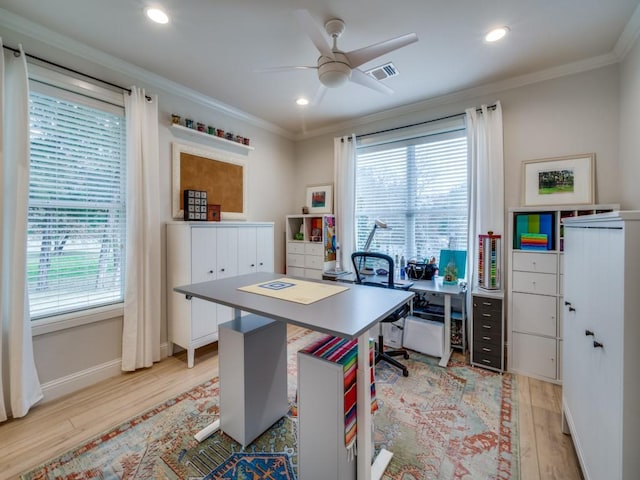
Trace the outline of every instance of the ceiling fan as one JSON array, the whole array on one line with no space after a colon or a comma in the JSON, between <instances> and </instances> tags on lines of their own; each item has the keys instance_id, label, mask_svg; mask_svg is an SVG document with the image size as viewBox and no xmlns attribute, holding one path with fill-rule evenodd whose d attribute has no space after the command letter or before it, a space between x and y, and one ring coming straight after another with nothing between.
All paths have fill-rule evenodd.
<instances>
[{"instance_id":1,"label":"ceiling fan","mask_svg":"<svg viewBox=\"0 0 640 480\"><path fill-rule=\"evenodd\" d=\"M296 70L317 69L321 86L313 103L319 103L327 88L339 87L349 81L386 94L392 94L393 90L376 79L362 71L358 67L380 56L418 41L416 33L410 33L348 52L341 51L337 46L337 40L345 30L345 23L340 19L329 19L324 26L326 33L333 41L332 47L307 10L301 9L295 11L298 21L320 53L316 66L298 66L278 67L265 70L270 72Z\"/></svg>"}]
</instances>

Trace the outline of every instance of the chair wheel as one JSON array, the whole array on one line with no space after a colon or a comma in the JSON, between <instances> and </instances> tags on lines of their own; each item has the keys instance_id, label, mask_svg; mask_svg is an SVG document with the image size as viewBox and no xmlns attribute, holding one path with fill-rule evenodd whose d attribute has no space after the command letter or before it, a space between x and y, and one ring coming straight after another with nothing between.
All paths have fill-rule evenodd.
<instances>
[{"instance_id":1,"label":"chair wheel","mask_svg":"<svg viewBox=\"0 0 640 480\"><path fill-rule=\"evenodd\" d=\"M404 360L409 359L409 353L407 352L404 353L404 359L406 359Z\"/></svg>"},{"instance_id":2,"label":"chair wheel","mask_svg":"<svg viewBox=\"0 0 640 480\"><path fill-rule=\"evenodd\" d=\"M403 370L403 375L404 377L408 377L409 373L408 370Z\"/></svg>"}]
</instances>

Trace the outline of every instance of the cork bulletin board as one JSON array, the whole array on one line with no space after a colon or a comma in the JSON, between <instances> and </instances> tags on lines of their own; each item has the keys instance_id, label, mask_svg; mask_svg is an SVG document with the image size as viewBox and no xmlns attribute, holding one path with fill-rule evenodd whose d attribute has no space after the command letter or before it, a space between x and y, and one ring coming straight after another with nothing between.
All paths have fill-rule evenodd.
<instances>
[{"instance_id":1,"label":"cork bulletin board","mask_svg":"<svg viewBox=\"0 0 640 480\"><path fill-rule=\"evenodd\" d=\"M183 218L183 193L184 189L203 190L208 193L208 204L221 204L221 219L246 219L247 168L244 159L227 152L181 144L174 142L172 156L172 201L174 218Z\"/></svg>"}]
</instances>

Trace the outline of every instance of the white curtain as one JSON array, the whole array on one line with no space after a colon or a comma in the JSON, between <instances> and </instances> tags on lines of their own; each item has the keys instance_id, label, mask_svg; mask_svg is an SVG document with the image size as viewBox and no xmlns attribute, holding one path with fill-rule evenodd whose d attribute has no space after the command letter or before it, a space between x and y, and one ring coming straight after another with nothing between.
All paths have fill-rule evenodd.
<instances>
[{"instance_id":1,"label":"white curtain","mask_svg":"<svg viewBox=\"0 0 640 480\"><path fill-rule=\"evenodd\" d=\"M130 371L149 366L160 360L161 285L160 280L160 224L158 210L159 202L159 150L157 97L148 97L143 89L132 87L130 96L125 94L125 107L127 126L127 193L125 294L122 351L122 371Z\"/></svg>"},{"instance_id":2,"label":"white curtain","mask_svg":"<svg viewBox=\"0 0 640 480\"><path fill-rule=\"evenodd\" d=\"M2 112L0 119L0 173L2 185L2 194L0 206L1 237L0 246L0 394L0 421L4 421L10 416L15 418L25 416L31 407L43 397L35 365L29 309L26 268L27 224L29 177L29 129L27 65L25 55L20 45L20 55L16 57L13 53L4 54L0 38L0 108Z\"/></svg>"},{"instance_id":3,"label":"white curtain","mask_svg":"<svg viewBox=\"0 0 640 480\"><path fill-rule=\"evenodd\" d=\"M473 287L476 283L474 266L476 262L478 235L491 231L504 237L504 172L503 149L503 130L501 104L498 100L493 108L483 104L479 109L471 108L466 110L469 160L469 183L470 187L469 204L469 234L468 277Z\"/></svg>"},{"instance_id":4,"label":"white curtain","mask_svg":"<svg viewBox=\"0 0 640 480\"><path fill-rule=\"evenodd\" d=\"M334 138L334 176L335 194L336 234L339 245L338 258L342 270L351 270L351 255L355 248L355 174L356 152L356 135L347 136Z\"/></svg>"}]
</instances>

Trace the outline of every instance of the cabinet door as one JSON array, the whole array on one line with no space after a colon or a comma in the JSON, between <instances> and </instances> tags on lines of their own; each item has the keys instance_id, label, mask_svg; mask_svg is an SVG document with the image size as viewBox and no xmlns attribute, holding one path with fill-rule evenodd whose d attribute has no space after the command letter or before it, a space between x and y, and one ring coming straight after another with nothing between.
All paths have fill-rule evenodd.
<instances>
[{"instance_id":1,"label":"cabinet door","mask_svg":"<svg viewBox=\"0 0 640 480\"><path fill-rule=\"evenodd\" d=\"M554 337L556 336L557 326L556 317L557 305L557 301L556 297L515 292L512 295L513 331L525 332Z\"/></svg>"},{"instance_id":2,"label":"cabinet door","mask_svg":"<svg viewBox=\"0 0 640 480\"><path fill-rule=\"evenodd\" d=\"M213 280L216 278L216 254L217 232L215 228L197 227L191 228L191 267L192 275L191 282L195 283ZM217 311L216 304L211 302L196 298L191 298L191 327L190 340L194 340L217 332Z\"/></svg>"},{"instance_id":3,"label":"cabinet door","mask_svg":"<svg viewBox=\"0 0 640 480\"><path fill-rule=\"evenodd\" d=\"M193 283L208 281L216 279L217 263L216 249L217 247L217 232L215 228L192 227L191 232L191 270L192 274L190 282Z\"/></svg>"},{"instance_id":4,"label":"cabinet door","mask_svg":"<svg viewBox=\"0 0 640 480\"><path fill-rule=\"evenodd\" d=\"M555 338L549 338L533 335L513 332L513 368L519 372L539 377L555 380L557 372L557 364L556 359L557 351L557 347Z\"/></svg>"},{"instance_id":5,"label":"cabinet door","mask_svg":"<svg viewBox=\"0 0 640 480\"><path fill-rule=\"evenodd\" d=\"M219 227L217 234L216 258L217 268L217 279L232 277L238 275L238 227Z\"/></svg>"},{"instance_id":6,"label":"cabinet door","mask_svg":"<svg viewBox=\"0 0 640 480\"><path fill-rule=\"evenodd\" d=\"M274 231L273 227L269 226L267 227L259 227L256 229L257 235L256 260L257 258L257 271L272 272L274 271Z\"/></svg>"},{"instance_id":7,"label":"cabinet door","mask_svg":"<svg viewBox=\"0 0 640 480\"><path fill-rule=\"evenodd\" d=\"M565 334L574 341L572 353L566 352L565 357L573 356L574 371L578 369L578 380L570 386L576 391L568 392L571 400L568 404L572 410L576 433L581 445L590 478L622 478L619 457L622 447L622 396L626 386L622 382L623 360L623 298L624 244L622 230L595 228L566 228L565 233L568 258L576 253L577 277L567 269L566 289L578 300L570 300L575 312L568 312ZM597 258L598 272L594 275L592 262L587 260ZM569 323L572 313L574 317L572 327L575 331L569 336ZM573 252L575 243L582 247L579 252ZM569 378L569 371L565 370L565 379ZM584 335L587 330L594 335ZM597 348L593 342L603 345ZM575 365L579 362L585 365Z\"/></svg>"},{"instance_id":8,"label":"cabinet door","mask_svg":"<svg viewBox=\"0 0 640 480\"><path fill-rule=\"evenodd\" d=\"M238 274L240 275L248 273L253 273L257 271L257 231L260 228L252 227L243 227L238 229Z\"/></svg>"},{"instance_id":9,"label":"cabinet door","mask_svg":"<svg viewBox=\"0 0 640 480\"><path fill-rule=\"evenodd\" d=\"M220 227L218 230L217 255L217 279L232 277L238 275L238 259L239 249L238 240L239 229L244 227ZM217 314L217 324L219 324L232 320L232 308L227 306L216 304Z\"/></svg>"}]
</instances>

